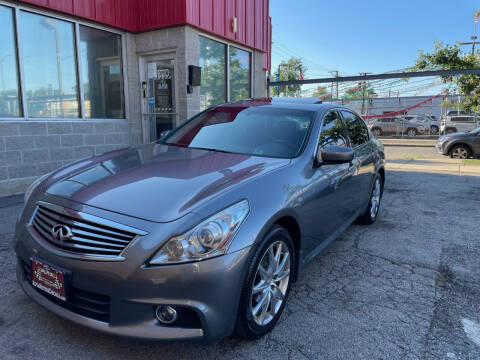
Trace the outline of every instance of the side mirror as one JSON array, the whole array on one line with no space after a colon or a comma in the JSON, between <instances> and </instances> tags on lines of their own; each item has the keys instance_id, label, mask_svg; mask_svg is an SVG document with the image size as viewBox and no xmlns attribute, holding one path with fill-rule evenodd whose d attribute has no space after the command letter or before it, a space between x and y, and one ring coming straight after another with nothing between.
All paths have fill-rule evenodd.
<instances>
[{"instance_id":1,"label":"side mirror","mask_svg":"<svg viewBox=\"0 0 480 360\"><path fill-rule=\"evenodd\" d=\"M348 147L336 146L332 145L322 150L321 149L317 150L316 159L316 165L327 164L335 164L348 163L352 161L354 157L354 153L352 149Z\"/></svg>"}]
</instances>

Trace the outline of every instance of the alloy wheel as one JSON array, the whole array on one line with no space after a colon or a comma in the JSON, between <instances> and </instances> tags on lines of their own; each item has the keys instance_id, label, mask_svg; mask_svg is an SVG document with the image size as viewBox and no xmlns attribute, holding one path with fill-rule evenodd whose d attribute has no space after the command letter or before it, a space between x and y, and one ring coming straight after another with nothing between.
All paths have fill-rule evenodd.
<instances>
[{"instance_id":1,"label":"alloy wheel","mask_svg":"<svg viewBox=\"0 0 480 360\"><path fill-rule=\"evenodd\" d=\"M370 215L373 220L376 216L379 208L380 203L381 191L381 187L380 180L377 178L375 181L370 201Z\"/></svg>"},{"instance_id":2,"label":"alloy wheel","mask_svg":"<svg viewBox=\"0 0 480 360\"><path fill-rule=\"evenodd\" d=\"M271 244L265 252L258 266L253 283L250 302L251 304L251 313L256 324L263 327L272 321L284 302L290 279L291 258L289 248L285 242L280 240Z\"/></svg>"},{"instance_id":3,"label":"alloy wheel","mask_svg":"<svg viewBox=\"0 0 480 360\"><path fill-rule=\"evenodd\" d=\"M430 134L433 135L437 135L438 133L438 127L434 126L433 125L430 129Z\"/></svg>"},{"instance_id":4,"label":"alloy wheel","mask_svg":"<svg viewBox=\"0 0 480 360\"><path fill-rule=\"evenodd\" d=\"M453 149L452 154L452 158L461 159L466 159L468 156L469 155L467 150L465 148L461 147L456 147L458 148Z\"/></svg>"},{"instance_id":5,"label":"alloy wheel","mask_svg":"<svg viewBox=\"0 0 480 360\"><path fill-rule=\"evenodd\" d=\"M407 136L412 137L416 136L416 132L415 129L409 129L407 132Z\"/></svg>"}]
</instances>

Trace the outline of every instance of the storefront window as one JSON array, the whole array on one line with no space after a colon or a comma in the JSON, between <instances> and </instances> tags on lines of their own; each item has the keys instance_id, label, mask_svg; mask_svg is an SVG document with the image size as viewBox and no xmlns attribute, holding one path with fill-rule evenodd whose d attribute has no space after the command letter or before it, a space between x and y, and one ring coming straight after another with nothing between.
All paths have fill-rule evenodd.
<instances>
[{"instance_id":1,"label":"storefront window","mask_svg":"<svg viewBox=\"0 0 480 360\"><path fill-rule=\"evenodd\" d=\"M210 106L220 104L227 101L226 90L226 45L200 36L199 42L200 50L199 63L202 68L200 95L200 107L202 111Z\"/></svg>"},{"instance_id":2,"label":"storefront window","mask_svg":"<svg viewBox=\"0 0 480 360\"><path fill-rule=\"evenodd\" d=\"M250 53L231 46L229 47L229 62L230 84L230 101L236 101L248 98L250 97Z\"/></svg>"},{"instance_id":3,"label":"storefront window","mask_svg":"<svg viewBox=\"0 0 480 360\"><path fill-rule=\"evenodd\" d=\"M31 117L73 118L79 116L79 110L77 76L74 31L74 27L72 23L23 11L20 11L20 32L19 43L21 47L28 114Z\"/></svg>"},{"instance_id":4,"label":"storefront window","mask_svg":"<svg viewBox=\"0 0 480 360\"><path fill-rule=\"evenodd\" d=\"M1 35L0 48L0 117L18 117L21 115L20 102L17 59L14 30L13 11L11 8L0 6L0 31Z\"/></svg>"},{"instance_id":5,"label":"storefront window","mask_svg":"<svg viewBox=\"0 0 480 360\"><path fill-rule=\"evenodd\" d=\"M80 25L80 61L82 72L82 82L84 93L85 117L90 118L124 118L124 97L122 67L121 54L121 36L117 34Z\"/></svg>"}]
</instances>

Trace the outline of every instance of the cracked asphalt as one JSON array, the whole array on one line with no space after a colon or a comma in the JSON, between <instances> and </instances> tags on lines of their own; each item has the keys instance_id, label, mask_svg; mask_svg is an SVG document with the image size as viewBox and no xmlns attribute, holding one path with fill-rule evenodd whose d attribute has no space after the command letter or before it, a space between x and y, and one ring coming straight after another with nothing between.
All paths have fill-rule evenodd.
<instances>
[{"instance_id":1,"label":"cracked asphalt","mask_svg":"<svg viewBox=\"0 0 480 360\"><path fill-rule=\"evenodd\" d=\"M480 359L480 177L401 171L388 171L384 196L378 220L373 226L353 225L324 252L313 260L293 286L284 314L274 331L258 341L250 342L233 336L213 345L144 342L111 337L70 323L48 312L26 297L15 282L15 257L12 247L13 229L16 216L22 205L22 197L0 198L0 346L3 359L98 359L143 359L154 358L177 359L252 359L256 358L299 359Z\"/></svg>"}]
</instances>

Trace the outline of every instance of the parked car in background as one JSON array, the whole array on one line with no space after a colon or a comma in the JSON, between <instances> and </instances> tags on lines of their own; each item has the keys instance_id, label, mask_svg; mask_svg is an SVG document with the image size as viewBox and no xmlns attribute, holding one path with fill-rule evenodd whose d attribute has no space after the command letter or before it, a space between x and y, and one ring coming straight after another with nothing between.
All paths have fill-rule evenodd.
<instances>
[{"instance_id":1,"label":"parked car in background","mask_svg":"<svg viewBox=\"0 0 480 360\"><path fill-rule=\"evenodd\" d=\"M441 121L440 130L441 134L449 134L458 132L462 132L475 129L480 125L480 116L474 115L446 115Z\"/></svg>"},{"instance_id":2,"label":"parked car in background","mask_svg":"<svg viewBox=\"0 0 480 360\"><path fill-rule=\"evenodd\" d=\"M480 127L476 128L476 129L463 132L454 133L447 135L441 136L436 143L436 147L439 152L444 155L447 155L453 158L465 159L471 157L480 157Z\"/></svg>"},{"instance_id":3,"label":"parked car in background","mask_svg":"<svg viewBox=\"0 0 480 360\"><path fill-rule=\"evenodd\" d=\"M410 115L402 115L404 116L400 116L410 122L418 123L423 124L426 130L426 133L432 135L436 135L439 133L440 125L440 121L436 120L434 116Z\"/></svg>"},{"instance_id":4,"label":"parked car in background","mask_svg":"<svg viewBox=\"0 0 480 360\"><path fill-rule=\"evenodd\" d=\"M449 110L446 115L448 116L463 115L470 115L470 113L469 113L464 110Z\"/></svg>"},{"instance_id":5,"label":"parked car in background","mask_svg":"<svg viewBox=\"0 0 480 360\"><path fill-rule=\"evenodd\" d=\"M416 122L410 121L402 117L386 117L374 119L368 125L373 135L377 137L384 135L405 135L411 137L413 137L420 134L424 134L426 129L424 124Z\"/></svg>"},{"instance_id":6,"label":"parked car in background","mask_svg":"<svg viewBox=\"0 0 480 360\"><path fill-rule=\"evenodd\" d=\"M156 142L110 152L73 163L36 181L25 193L25 204L17 220L14 248L18 257L17 270L18 282L28 296L57 315L82 325L111 334L157 340L191 340L212 342L235 332L249 339L257 339L273 329L285 306L291 286L300 270L353 222L371 224L376 220L382 196L385 174L383 145L371 136L362 118L346 107L329 104L281 103L260 99L215 106L197 115Z\"/></svg>"}]
</instances>

